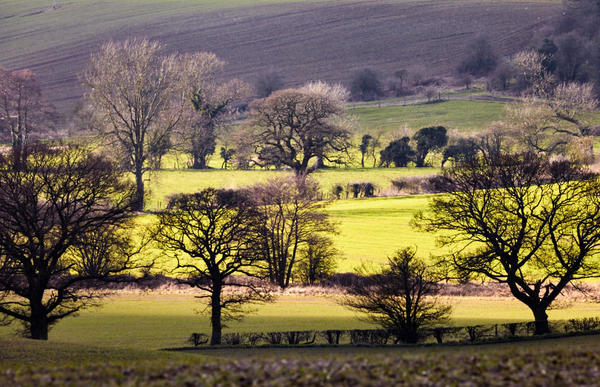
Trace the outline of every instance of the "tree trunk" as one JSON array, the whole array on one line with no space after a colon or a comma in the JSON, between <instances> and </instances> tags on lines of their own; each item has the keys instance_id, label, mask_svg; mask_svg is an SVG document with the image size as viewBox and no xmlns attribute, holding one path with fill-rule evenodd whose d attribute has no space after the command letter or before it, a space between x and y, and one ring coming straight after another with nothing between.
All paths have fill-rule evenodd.
<instances>
[{"instance_id":1,"label":"tree trunk","mask_svg":"<svg viewBox=\"0 0 600 387\"><path fill-rule=\"evenodd\" d=\"M39 340L48 340L48 328L49 326L47 317L43 306L41 300L33 299L30 300L31 314L29 324L30 322L30 335L32 339Z\"/></svg>"},{"instance_id":2,"label":"tree trunk","mask_svg":"<svg viewBox=\"0 0 600 387\"><path fill-rule=\"evenodd\" d=\"M195 154L193 156L193 163L191 168L194 169L207 169L206 161L206 157L202 156L204 155Z\"/></svg>"},{"instance_id":3,"label":"tree trunk","mask_svg":"<svg viewBox=\"0 0 600 387\"><path fill-rule=\"evenodd\" d=\"M213 285L211 297L211 325L212 329L211 336L210 345L220 345L221 343L222 332L221 311L221 295L222 287L219 283L218 285Z\"/></svg>"},{"instance_id":4,"label":"tree trunk","mask_svg":"<svg viewBox=\"0 0 600 387\"><path fill-rule=\"evenodd\" d=\"M361 167L364 168L364 166L365 154L363 153L361 153Z\"/></svg>"},{"instance_id":5,"label":"tree trunk","mask_svg":"<svg viewBox=\"0 0 600 387\"><path fill-rule=\"evenodd\" d=\"M145 193L144 191L143 170L136 167L135 174L136 185L135 200L133 204L133 211L143 211L144 203L144 197Z\"/></svg>"},{"instance_id":6,"label":"tree trunk","mask_svg":"<svg viewBox=\"0 0 600 387\"><path fill-rule=\"evenodd\" d=\"M535 320L535 330L534 335L541 335L546 334L550 332L548 321L548 316L545 308L538 307L536 308L531 308L533 312Z\"/></svg>"}]
</instances>

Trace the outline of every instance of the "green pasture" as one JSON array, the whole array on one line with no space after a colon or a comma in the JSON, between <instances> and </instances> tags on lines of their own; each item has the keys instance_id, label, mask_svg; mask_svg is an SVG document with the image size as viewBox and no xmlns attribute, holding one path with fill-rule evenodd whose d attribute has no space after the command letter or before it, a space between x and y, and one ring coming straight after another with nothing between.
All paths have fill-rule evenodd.
<instances>
[{"instance_id":1,"label":"green pasture","mask_svg":"<svg viewBox=\"0 0 600 387\"><path fill-rule=\"evenodd\" d=\"M464 134L469 134L486 129L492 122L502 120L504 116L505 103L499 102L472 100L449 100L440 102L399 105L390 105L358 107L348 111L357 116L361 133L384 133L389 134L406 127L413 131L423 127L440 125L445 127L451 132L460 132Z\"/></svg>"},{"instance_id":2,"label":"green pasture","mask_svg":"<svg viewBox=\"0 0 600 387\"><path fill-rule=\"evenodd\" d=\"M186 340L191 332L210 332L208 316L195 313L203 307L193 294L179 294L172 292L164 294L154 293L124 293L107 298L101 307L85 310L79 316L64 319L53 328L48 342L36 342L17 338L15 332L20 326L0 327L0 345L4 348L0 353L0 366L44 365L60 362L78 364L89 362L103 362L133 360L183 359L185 355L159 351L160 348L186 346ZM369 328L370 324L358 319L358 315L337 304L335 295L313 295L289 294L280 296L275 303L258 306L255 312L240 322L230 322L224 332L249 332ZM458 326L526 321L531 319L529 310L514 299L459 297L444 300L455 307L451 322ZM600 314L600 304L577 302L564 309L550 311L550 318L556 320L596 316ZM239 356L236 350L220 351L219 357ZM293 356L295 350L290 350L288 354Z\"/></svg>"}]
</instances>

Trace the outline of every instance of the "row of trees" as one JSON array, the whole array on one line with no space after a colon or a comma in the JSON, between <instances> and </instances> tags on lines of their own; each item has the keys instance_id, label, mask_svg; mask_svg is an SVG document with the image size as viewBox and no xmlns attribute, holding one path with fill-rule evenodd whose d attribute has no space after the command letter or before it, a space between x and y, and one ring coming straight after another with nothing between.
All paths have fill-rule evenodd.
<instances>
[{"instance_id":1,"label":"row of trees","mask_svg":"<svg viewBox=\"0 0 600 387\"><path fill-rule=\"evenodd\" d=\"M148 235L131 237L131 204L135 197L135 189L110 162L86 149L69 147L37 147L17 164L11 154L0 158L0 210L3 221L0 227L0 310L4 323L14 319L21 321L32 339L48 339L48 329L60 319L74 314L101 296L95 289L99 282L133 280L118 274L150 271L154 262L141 252L153 240L178 263L173 271L182 282L206 291L213 329L211 344L220 344L222 319L241 317L244 304L271 300L270 290L251 278L264 279L284 289L298 273L312 280L332 271L335 253L328 235L335 228L322 209L328 202L321 201L317 185L309 179L281 179L238 191L209 189L197 193L174 196ZM502 153L491 159L481 154L445 170L440 180L447 194L432 197L428 211L415 216L414 225L424 231L444 232L438 241L452 252L437 258L435 272L415 258L414 250L401 250L378 275L360 272L366 279L350 286L345 305L363 312L410 342L418 339L419 330L448 316L449 308L431 298L441 278L463 281L487 279L506 284L515 298L529 307L535 319L537 335L548 332L547 310L566 287L574 281L600 276L600 179L575 162L552 160L540 153Z\"/></svg>"},{"instance_id":2,"label":"row of trees","mask_svg":"<svg viewBox=\"0 0 600 387\"><path fill-rule=\"evenodd\" d=\"M135 281L135 275L147 273L154 267L154 261L145 249L153 240L164 251L171 254L177 263L173 272L183 282L209 292L214 343L220 343L222 310L229 317L239 316L239 307L248 302L269 300L269 293L248 277L255 277L286 289L294 279L312 283L333 272L337 253L328 236L336 229L323 209L328 203L320 200L319 187L309 179L280 179L238 191L207 189L198 193L174 196L165 211L157 214L157 225L143 233L133 231L135 187L112 162L85 148L69 146L27 146L18 160L10 154L0 156L0 307L1 321L19 320L24 324L28 337L47 340L49 328L61 319L74 314L101 296L96 286L107 281ZM232 288L245 291L227 291Z\"/></svg>"}]
</instances>

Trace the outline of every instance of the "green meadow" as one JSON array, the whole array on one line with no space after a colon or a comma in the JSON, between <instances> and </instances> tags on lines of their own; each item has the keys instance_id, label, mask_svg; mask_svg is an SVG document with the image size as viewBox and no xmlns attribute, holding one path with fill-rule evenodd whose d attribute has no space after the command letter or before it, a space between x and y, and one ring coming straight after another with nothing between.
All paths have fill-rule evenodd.
<instances>
[{"instance_id":1,"label":"green meadow","mask_svg":"<svg viewBox=\"0 0 600 387\"><path fill-rule=\"evenodd\" d=\"M506 103L499 102L472 100L448 100L439 102L399 105L384 105L380 107L372 104L368 106L350 109L350 113L355 114L358 118L359 126L363 132L382 133L389 133L403 128L407 128L413 131L423 127L440 125L445 127L452 133L470 134L485 129L493 122L503 119Z\"/></svg>"},{"instance_id":2,"label":"green meadow","mask_svg":"<svg viewBox=\"0 0 600 387\"><path fill-rule=\"evenodd\" d=\"M107 363L140 360L184 360L191 355L186 354L158 351L162 348L186 346L186 338L193 332L210 332L208 317L196 313L204 307L192 293L179 294L173 291L166 293L123 293L111 296L105 300L102 306L85 310L78 317L64 319L53 328L48 342L37 342L18 338L14 333L19 326L0 327L0 367L37 366L81 364L99 362ZM335 295L320 295L282 294L275 303L258 306L255 311L243 320L229 322L224 332L249 332L370 328L371 324L358 318L356 314L340 306ZM458 326L526 321L530 320L530 311L516 300L500 298L451 297L445 301L455 306L451 322ZM566 308L550 311L550 319L557 320L595 316L600 313L600 305L594 303L574 302ZM247 352L234 349L211 352L199 352L200 359L219 357L240 357ZM302 356L307 350L287 350L287 356ZM320 351L321 355L338 353L336 349L325 349ZM345 349L346 353L360 353L361 349Z\"/></svg>"}]
</instances>

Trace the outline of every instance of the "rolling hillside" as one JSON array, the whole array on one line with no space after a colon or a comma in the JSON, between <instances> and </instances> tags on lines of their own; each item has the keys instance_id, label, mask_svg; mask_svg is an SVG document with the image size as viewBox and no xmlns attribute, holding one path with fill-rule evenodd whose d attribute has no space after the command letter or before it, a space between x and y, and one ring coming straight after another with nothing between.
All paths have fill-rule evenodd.
<instances>
[{"instance_id":1,"label":"rolling hillside","mask_svg":"<svg viewBox=\"0 0 600 387\"><path fill-rule=\"evenodd\" d=\"M284 73L287 85L296 85L310 79L346 81L356 69L369 66L388 76L402 67L430 74L451 74L470 39L481 34L489 36L500 52L506 54L516 51L525 44L534 30L558 15L561 1L485 0L364 0L297 1L281 0L59 0L57 9L50 9L50 0L21 1L0 0L0 66L12 69L29 67L37 73L47 96L65 113L73 108L81 94L76 76L87 63L90 52L96 50L103 41L134 36L143 36L164 41L170 50L186 51L205 50L215 52L229 63L226 74L252 81L262 72L273 70Z\"/></svg>"}]
</instances>

